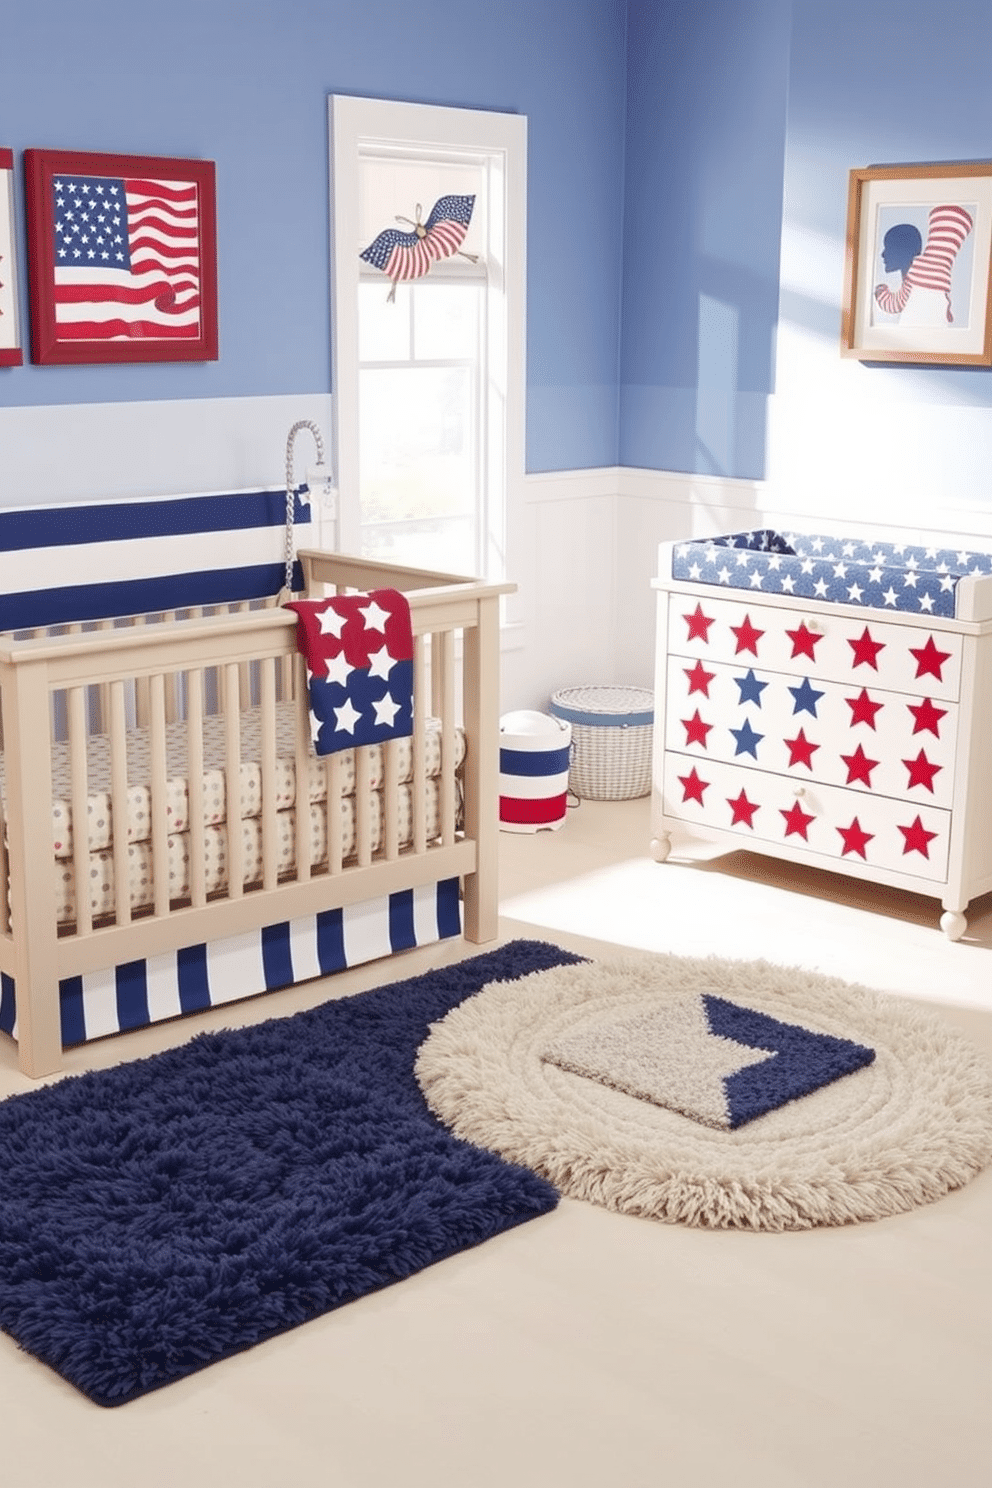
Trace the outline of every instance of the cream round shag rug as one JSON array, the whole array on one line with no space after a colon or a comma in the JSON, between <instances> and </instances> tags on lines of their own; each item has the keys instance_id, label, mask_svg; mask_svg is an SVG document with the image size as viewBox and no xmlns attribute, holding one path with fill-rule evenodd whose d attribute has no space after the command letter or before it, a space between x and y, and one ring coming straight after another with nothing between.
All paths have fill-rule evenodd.
<instances>
[{"instance_id":1,"label":"cream round shag rug","mask_svg":"<svg viewBox=\"0 0 992 1488\"><path fill-rule=\"evenodd\" d=\"M949 1025L913 1003L817 974L767 964L636 953L615 961L562 966L484 988L434 1025L417 1056L416 1075L431 1109L456 1135L537 1172L566 1194L626 1213L697 1226L777 1231L873 1220L931 1202L966 1183L992 1160L992 1071L980 1053ZM688 993L708 993L780 1020L871 1047L875 1061L734 1130L719 1129L550 1062L546 1055L563 1041L616 1019L651 1011Z\"/></svg>"}]
</instances>

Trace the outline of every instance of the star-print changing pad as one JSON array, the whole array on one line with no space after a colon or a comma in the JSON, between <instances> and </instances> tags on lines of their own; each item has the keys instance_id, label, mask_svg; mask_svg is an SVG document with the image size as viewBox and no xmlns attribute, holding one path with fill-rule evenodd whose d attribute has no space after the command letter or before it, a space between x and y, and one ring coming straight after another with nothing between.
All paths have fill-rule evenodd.
<instances>
[{"instance_id":1,"label":"star-print changing pad","mask_svg":"<svg viewBox=\"0 0 992 1488\"><path fill-rule=\"evenodd\" d=\"M992 574L992 553L844 539L814 534L780 533L769 528L672 545L672 578L767 594L779 594L836 603L954 618L957 614L958 589L961 578Z\"/></svg>"}]
</instances>

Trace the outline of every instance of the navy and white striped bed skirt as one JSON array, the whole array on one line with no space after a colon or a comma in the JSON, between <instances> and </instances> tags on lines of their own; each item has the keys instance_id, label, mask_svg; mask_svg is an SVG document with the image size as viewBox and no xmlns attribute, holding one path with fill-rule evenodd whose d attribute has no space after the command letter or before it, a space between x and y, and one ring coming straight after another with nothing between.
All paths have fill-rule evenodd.
<instances>
[{"instance_id":1,"label":"navy and white striped bed skirt","mask_svg":"<svg viewBox=\"0 0 992 1488\"><path fill-rule=\"evenodd\" d=\"M60 984L62 1043L66 1047L272 991L461 934L459 879L454 878L368 901L166 954L63 980ZM3 973L0 977L0 1030L17 1038L16 991L13 979Z\"/></svg>"}]
</instances>

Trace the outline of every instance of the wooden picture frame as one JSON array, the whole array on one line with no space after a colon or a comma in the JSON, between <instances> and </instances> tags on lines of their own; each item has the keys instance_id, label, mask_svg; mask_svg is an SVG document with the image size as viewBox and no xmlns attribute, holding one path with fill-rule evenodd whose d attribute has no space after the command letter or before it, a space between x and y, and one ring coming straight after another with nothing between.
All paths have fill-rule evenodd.
<instances>
[{"instance_id":1,"label":"wooden picture frame","mask_svg":"<svg viewBox=\"0 0 992 1488\"><path fill-rule=\"evenodd\" d=\"M872 166L850 171L840 354L865 361L927 364L992 365L992 161Z\"/></svg>"},{"instance_id":2,"label":"wooden picture frame","mask_svg":"<svg viewBox=\"0 0 992 1488\"><path fill-rule=\"evenodd\" d=\"M43 364L214 360L218 357L215 168L213 161L29 149L24 153L29 262L29 291L32 361Z\"/></svg>"},{"instance_id":3,"label":"wooden picture frame","mask_svg":"<svg viewBox=\"0 0 992 1488\"><path fill-rule=\"evenodd\" d=\"M22 365L23 357L20 342L14 204L13 175L14 163L12 149L0 147L0 367Z\"/></svg>"}]
</instances>

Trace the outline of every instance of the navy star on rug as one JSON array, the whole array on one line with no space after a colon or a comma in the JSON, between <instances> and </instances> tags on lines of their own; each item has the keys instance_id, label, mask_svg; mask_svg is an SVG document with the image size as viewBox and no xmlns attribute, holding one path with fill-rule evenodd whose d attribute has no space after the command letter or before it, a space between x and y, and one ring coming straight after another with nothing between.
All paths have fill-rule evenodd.
<instances>
[{"instance_id":1,"label":"navy star on rug","mask_svg":"<svg viewBox=\"0 0 992 1488\"><path fill-rule=\"evenodd\" d=\"M689 993L640 1014L595 1019L569 1035L557 1039L542 1054L544 1061L711 1126L731 1131L874 1062L875 1051L852 1041L783 1021L711 993Z\"/></svg>"}]
</instances>

